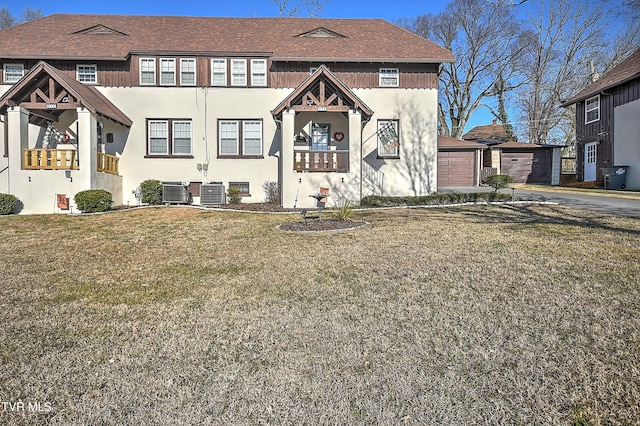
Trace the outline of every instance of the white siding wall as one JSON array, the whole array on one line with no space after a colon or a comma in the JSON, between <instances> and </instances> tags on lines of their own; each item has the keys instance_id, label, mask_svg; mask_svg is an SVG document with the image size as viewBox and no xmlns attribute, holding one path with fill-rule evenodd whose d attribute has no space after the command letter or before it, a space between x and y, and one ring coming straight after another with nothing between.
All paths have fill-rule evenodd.
<instances>
[{"instance_id":1,"label":"white siding wall","mask_svg":"<svg viewBox=\"0 0 640 426\"><path fill-rule=\"evenodd\" d=\"M614 166L630 166L627 172L626 181L627 189L640 190L640 100L635 101L615 108L614 113L614 136L615 140L614 151Z\"/></svg>"}]
</instances>

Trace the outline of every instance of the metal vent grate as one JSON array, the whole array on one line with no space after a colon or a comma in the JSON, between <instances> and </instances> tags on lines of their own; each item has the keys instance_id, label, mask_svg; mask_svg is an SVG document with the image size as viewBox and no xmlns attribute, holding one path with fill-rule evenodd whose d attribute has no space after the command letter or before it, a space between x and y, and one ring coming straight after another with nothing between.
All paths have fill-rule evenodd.
<instances>
[{"instance_id":1,"label":"metal vent grate","mask_svg":"<svg viewBox=\"0 0 640 426\"><path fill-rule=\"evenodd\" d=\"M220 205L225 204L226 200L226 194L224 185L220 184L202 184L200 188L200 203L203 205Z\"/></svg>"},{"instance_id":2,"label":"metal vent grate","mask_svg":"<svg viewBox=\"0 0 640 426\"><path fill-rule=\"evenodd\" d=\"M163 184L163 203L176 204L185 204L189 203L189 195L188 186L179 184Z\"/></svg>"}]
</instances>

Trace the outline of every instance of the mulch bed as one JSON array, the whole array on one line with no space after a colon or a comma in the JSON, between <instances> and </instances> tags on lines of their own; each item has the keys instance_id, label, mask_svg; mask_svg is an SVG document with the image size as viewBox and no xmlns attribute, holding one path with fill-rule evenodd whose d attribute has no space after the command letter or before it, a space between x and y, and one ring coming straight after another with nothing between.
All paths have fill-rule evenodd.
<instances>
[{"instance_id":1,"label":"mulch bed","mask_svg":"<svg viewBox=\"0 0 640 426\"><path fill-rule=\"evenodd\" d=\"M330 219L322 220L315 219L311 220L307 219L306 224L304 221L292 222L287 222L280 225L278 229L285 231L296 232L317 232L338 231L359 228L366 226L368 222L360 221L342 221Z\"/></svg>"}]
</instances>

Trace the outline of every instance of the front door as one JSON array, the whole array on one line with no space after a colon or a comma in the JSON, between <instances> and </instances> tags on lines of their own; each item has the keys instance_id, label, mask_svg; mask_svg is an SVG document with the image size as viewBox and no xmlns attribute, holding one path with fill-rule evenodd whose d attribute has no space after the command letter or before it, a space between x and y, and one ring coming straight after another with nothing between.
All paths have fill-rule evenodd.
<instances>
[{"instance_id":1,"label":"front door","mask_svg":"<svg viewBox=\"0 0 640 426\"><path fill-rule=\"evenodd\" d=\"M584 174L583 181L587 182L596 180L596 172L597 150L597 142L593 142L585 144L584 159Z\"/></svg>"}]
</instances>

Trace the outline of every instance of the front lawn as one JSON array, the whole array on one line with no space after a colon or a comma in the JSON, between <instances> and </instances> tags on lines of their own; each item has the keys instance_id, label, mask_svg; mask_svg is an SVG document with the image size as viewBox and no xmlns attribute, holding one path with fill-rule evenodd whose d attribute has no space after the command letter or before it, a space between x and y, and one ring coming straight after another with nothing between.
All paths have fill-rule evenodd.
<instances>
[{"instance_id":1,"label":"front lawn","mask_svg":"<svg viewBox=\"0 0 640 426\"><path fill-rule=\"evenodd\" d=\"M369 229L327 234L300 234L277 231L276 226L301 216L206 211L190 208L151 208L85 216L38 216L0 217L0 401L0 424L544 424L633 424L640 416L640 221L553 206L478 206L357 212L353 217L372 223Z\"/></svg>"}]
</instances>

